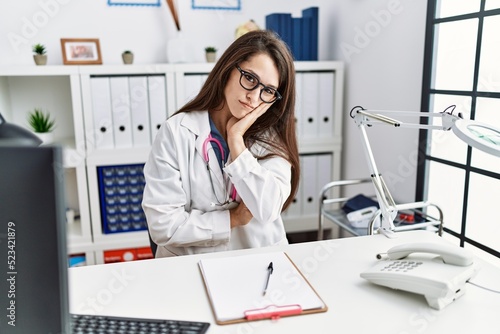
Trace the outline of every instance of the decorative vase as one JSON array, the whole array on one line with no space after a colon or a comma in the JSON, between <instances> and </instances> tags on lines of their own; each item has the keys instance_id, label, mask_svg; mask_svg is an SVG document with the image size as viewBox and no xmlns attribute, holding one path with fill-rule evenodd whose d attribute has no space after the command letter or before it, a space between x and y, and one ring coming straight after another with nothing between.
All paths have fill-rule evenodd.
<instances>
[{"instance_id":1,"label":"decorative vase","mask_svg":"<svg viewBox=\"0 0 500 334\"><path fill-rule=\"evenodd\" d=\"M207 62L211 63L214 62L215 62L216 58L216 53L214 52L206 52L206 58Z\"/></svg>"},{"instance_id":2,"label":"decorative vase","mask_svg":"<svg viewBox=\"0 0 500 334\"><path fill-rule=\"evenodd\" d=\"M124 64L132 64L134 59L134 57L133 53L123 53L122 55L122 59Z\"/></svg>"},{"instance_id":3,"label":"decorative vase","mask_svg":"<svg viewBox=\"0 0 500 334\"><path fill-rule=\"evenodd\" d=\"M37 54L33 55L34 60L36 65L46 65L47 61L47 55L44 55Z\"/></svg>"},{"instance_id":4,"label":"decorative vase","mask_svg":"<svg viewBox=\"0 0 500 334\"><path fill-rule=\"evenodd\" d=\"M35 133L42 141L42 145L45 145L50 144L54 142L54 139L53 132L51 132L37 133L39 132Z\"/></svg>"}]
</instances>

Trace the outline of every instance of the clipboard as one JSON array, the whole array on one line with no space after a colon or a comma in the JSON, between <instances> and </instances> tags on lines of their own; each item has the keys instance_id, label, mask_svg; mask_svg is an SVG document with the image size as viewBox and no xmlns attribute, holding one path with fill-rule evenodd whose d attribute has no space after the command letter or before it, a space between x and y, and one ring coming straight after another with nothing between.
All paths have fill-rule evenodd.
<instances>
[{"instance_id":1,"label":"clipboard","mask_svg":"<svg viewBox=\"0 0 500 334\"><path fill-rule=\"evenodd\" d=\"M251 321L269 319L275 320L284 317L324 312L329 309L322 299L295 264L285 252L269 252L271 253L253 254L218 258L204 259L199 262L199 266L216 324L223 325ZM271 261L273 265L273 271L269 278L266 294L263 295L268 275L268 266Z\"/></svg>"}]
</instances>

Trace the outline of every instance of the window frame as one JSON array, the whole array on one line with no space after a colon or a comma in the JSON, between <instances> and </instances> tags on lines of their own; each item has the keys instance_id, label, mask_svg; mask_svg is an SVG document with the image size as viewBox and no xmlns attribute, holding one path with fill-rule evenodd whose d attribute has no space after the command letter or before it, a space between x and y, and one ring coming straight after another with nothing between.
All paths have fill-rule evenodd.
<instances>
[{"instance_id":1,"label":"window frame","mask_svg":"<svg viewBox=\"0 0 500 334\"><path fill-rule=\"evenodd\" d=\"M437 94L452 95L471 98L471 120L475 117L477 98L491 98L500 99L500 92L490 92L478 91L479 70L482 42L484 19L489 16L500 15L500 9L485 10L486 0L481 0L480 8L478 12L440 18L436 18L436 11L439 0L428 0L424 53L424 64L422 85L421 108L422 112L428 111L432 101L432 97ZM435 29L438 24L473 18L478 18L477 38L472 91L465 91L445 90L432 88L435 39ZM468 244L476 247L500 259L500 249L495 249L469 237L466 232L467 222L467 206L469 195L469 185L471 173L476 173L500 180L500 173L490 170L483 169L472 166L472 149L468 146L466 160L463 164L446 160L430 155L429 150L428 130L419 130L419 156L417 172L416 201L427 199L428 165L430 161L441 163L464 171L464 193L461 218L460 231L455 231L445 226L443 231L457 238L461 247Z\"/></svg>"}]
</instances>

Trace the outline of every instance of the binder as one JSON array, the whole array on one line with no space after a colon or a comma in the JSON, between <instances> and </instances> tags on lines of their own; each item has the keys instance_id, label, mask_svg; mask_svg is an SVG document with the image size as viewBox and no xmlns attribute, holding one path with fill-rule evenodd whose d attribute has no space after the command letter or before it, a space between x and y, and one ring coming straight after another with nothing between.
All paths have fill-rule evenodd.
<instances>
[{"instance_id":1,"label":"binder","mask_svg":"<svg viewBox=\"0 0 500 334\"><path fill-rule=\"evenodd\" d=\"M280 15L282 14L277 13L273 13L265 16L265 26L267 30L270 30L275 32L276 33L281 36L280 34L281 28Z\"/></svg>"},{"instance_id":2,"label":"binder","mask_svg":"<svg viewBox=\"0 0 500 334\"><path fill-rule=\"evenodd\" d=\"M113 119L113 129L115 145L115 148L126 147L132 147L131 113L130 108L130 101L129 90L128 77L110 77L111 98Z\"/></svg>"},{"instance_id":3,"label":"binder","mask_svg":"<svg viewBox=\"0 0 500 334\"><path fill-rule=\"evenodd\" d=\"M216 323L222 325L264 319L276 319L287 316L326 312L328 307L297 267L285 252L270 252L268 253L250 254L228 257L203 259L199 262L199 266ZM268 275L268 266L271 261L273 265L273 271L270 276L266 295L262 295Z\"/></svg>"},{"instance_id":4,"label":"binder","mask_svg":"<svg viewBox=\"0 0 500 334\"><path fill-rule=\"evenodd\" d=\"M283 41L288 45L291 50L292 47L292 42L293 44L292 37L292 15L289 13L282 13L280 17L282 30L281 32Z\"/></svg>"},{"instance_id":5,"label":"binder","mask_svg":"<svg viewBox=\"0 0 500 334\"><path fill-rule=\"evenodd\" d=\"M303 60L318 60L318 33L319 27L318 29L319 19L319 7L310 7L302 11L302 15L304 20L311 20L306 24L310 27L305 38L309 39L308 46L309 53L308 56L309 58Z\"/></svg>"},{"instance_id":6,"label":"binder","mask_svg":"<svg viewBox=\"0 0 500 334\"><path fill-rule=\"evenodd\" d=\"M302 13L302 18L293 18L290 13L273 13L265 16L265 21L266 29L276 32L290 48L295 60L318 60L318 31L319 7L311 7L303 10Z\"/></svg>"},{"instance_id":7,"label":"binder","mask_svg":"<svg viewBox=\"0 0 500 334\"><path fill-rule=\"evenodd\" d=\"M292 16L292 41L291 50L294 57L294 59L298 61L303 60L302 51L302 46L301 42L302 36L302 19L300 18L293 18Z\"/></svg>"},{"instance_id":8,"label":"binder","mask_svg":"<svg viewBox=\"0 0 500 334\"><path fill-rule=\"evenodd\" d=\"M185 82L184 89L184 98L181 102L179 106L182 106L197 96L197 95L200 91L203 84L207 77L207 76L199 74L189 74L184 76L184 84Z\"/></svg>"},{"instance_id":9,"label":"binder","mask_svg":"<svg viewBox=\"0 0 500 334\"><path fill-rule=\"evenodd\" d=\"M332 181L333 155L331 154L327 153L325 154L319 154L317 157L317 167L318 169L316 185L316 194L320 195L321 189L328 183ZM320 200L321 202L324 198L318 198L318 206Z\"/></svg>"},{"instance_id":10,"label":"binder","mask_svg":"<svg viewBox=\"0 0 500 334\"><path fill-rule=\"evenodd\" d=\"M129 77L130 93L130 103L132 127L133 146L138 147L145 147L150 145L151 136L150 133L149 106L148 85L146 76Z\"/></svg>"},{"instance_id":11,"label":"binder","mask_svg":"<svg viewBox=\"0 0 500 334\"><path fill-rule=\"evenodd\" d=\"M317 188L317 176L318 172L317 161L318 160L316 155L301 155L302 162L302 166L301 164L303 183L302 196L302 214L307 216L315 214L318 210L319 205L318 198L319 191Z\"/></svg>"},{"instance_id":12,"label":"binder","mask_svg":"<svg viewBox=\"0 0 500 334\"><path fill-rule=\"evenodd\" d=\"M292 17L290 13L273 13L266 16L265 19L266 29L271 30L278 34L284 42L288 45L291 50L292 46Z\"/></svg>"},{"instance_id":13,"label":"binder","mask_svg":"<svg viewBox=\"0 0 500 334\"><path fill-rule=\"evenodd\" d=\"M151 142L153 142L159 129L161 125L167 118L167 110L166 87L165 76L148 76L149 109L150 115L150 126Z\"/></svg>"},{"instance_id":14,"label":"binder","mask_svg":"<svg viewBox=\"0 0 500 334\"><path fill-rule=\"evenodd\" d=\"M302 37L301 41L302 51L302 58L305 62L312 59L311 50L311 43L312 43L311 39L312 19L309 17L302 17Z\"/></svg>"},{"instance_id":15,"label":"binder","mask_svg":"<svg viewBox=\"0 0 500 334\"><path fill-rule=\"evenodd\" d=\"M292 202L288 207L282 214L283 219L289 218L298 217L301 215L302 209L301 207L302 203L302 196L303 198L302 191L302 178L299 182L299 186ZM285 223L286 225L286 220Z\"/></svg>"},{"instance_id":16,"label":"binder","mask_svg":"<svg viewBox=\"0 0 500 334\"><path fill-rule=\"evenodd\" d=\"M295 77L296 79L296 100L295 117L295 121L296 133L299 140L303 137L303 124L304 122L303 109L304 111L302 98L303 90L303 72L297 72Z\"/></svg>"},{"instance_id":17,"label":"binder","mask_svg":"<svg viewBox=\"0 0 500 334\"><path fill-rule=\"evenodd\" d=\"M319 137L333 137L334 98L335 100L334 79L334 72L322 72L318 74L318 80L319 94L318 99L319 103L318 110L319 111L318 124L319 131L318 132Z\"/></svg>"},{"instance_id":18,"label":"binder","mask_svg":"<svg viewBox=\"0 0 500 334\"><path fill-rule=\"evenodd\" d=\"M318 122L319 110L318 112L319 104L318 98L319 100L318 92L320 88L318 85L318 72L304 72L302 76L302 117L303 135L305 138L318 137Z\"/></svg>"},{"instance_id":19,"label":"binder","mask_svg":"<svg viewBox=\"0 0 500 334\"><path fill-rule=\"evenodd\" d=\"M114 148L113 126L113 122L111 108L111 100L109 78L103 77L94 77L90 79L90 82L92 105L94 144L96 149L105 149Z\"/></svg>"}]
</instances>

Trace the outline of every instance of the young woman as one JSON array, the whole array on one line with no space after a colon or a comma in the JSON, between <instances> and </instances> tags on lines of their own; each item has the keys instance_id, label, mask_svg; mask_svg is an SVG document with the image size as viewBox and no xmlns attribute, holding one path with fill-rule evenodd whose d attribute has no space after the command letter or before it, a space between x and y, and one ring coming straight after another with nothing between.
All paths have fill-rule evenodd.
<instances>
[{"instance_id":1,"label":"young woman","mask_svg":"<svg viewBox=\"0 0 500 334\"><path fill-rule=\"evenodd\" d=\"M247 33L233 42L215 65L198 95L165 122L160 129L153 144L149 158L144 168L146 182L142 205L147 219L150 236L158 247L155 256L161 257L276 245L287 243L281 212L290 204L297 190L299 179L299 160L294 120L295 98L295 73L293 59L286 45L273 32L261 30Z\"/></svg>"}]
</instances>

